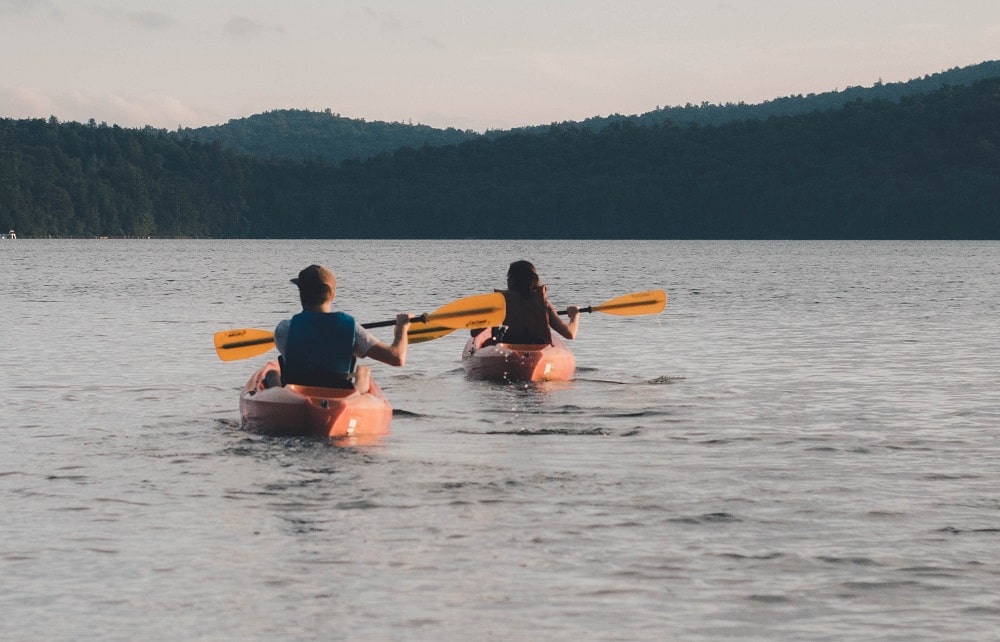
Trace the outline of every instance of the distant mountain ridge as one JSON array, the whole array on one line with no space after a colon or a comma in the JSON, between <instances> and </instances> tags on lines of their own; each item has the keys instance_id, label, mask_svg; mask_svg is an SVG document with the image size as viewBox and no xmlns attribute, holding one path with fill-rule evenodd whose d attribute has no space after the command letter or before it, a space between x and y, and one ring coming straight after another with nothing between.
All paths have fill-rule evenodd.
<instances>
[{"instance_id":1,"label":"distant mountain ridge","mask_svg":"<svg viewBox=\"0 0 1000 642\"><path fill-rule=\"evenodd\" d=\"M774 99L757 104L731 103L716 105L707 103L663 108L633 116L614 115L606 117L593 117L582 121L581 125L598 130L611 123L629 119L642 126L650 126L670 121L678 125L696 124L709 126L722 125L738 120L761 120L771 117L792 116L840 108L857 101L885 100L896 103L906 96L930 93L948 86L969 86L980 80L1000 77L1000 61L988 61L974 65L956 68L906 81L885 84L880 81L871 87L854 86L818 94L796 95ZM548 127L533 127L528 129L543 129Z\"/></svg>"},{"instance_id":2,"label":"distant mountain ridge","mask_svg":"<svg viewBox=\"0 0 1000 642\"><path fill-rule=\"evenodd\" d=\"M205 143L218 143L229 150L264 158L319 159L338 164L348 160L365 160L404 148L438 147L455 145L478 138L493 139L515 133L545 133L554 125L579 127L596 131L626 120L642 127L650 127L669 122L679 125L718 126L740 120L763 120L773 117L791 116L842 108L852 102L882 100L897 102L904 97L932 92L947 86L968 86L977 81L1000 76L1000 61L988 61L974 65L955 68L908 81L884 84L880 82L870 87L853 87L816 94L787 96L757 104L738 103L689 105L661 108L638 115L596 116L585 120L523 127L510 130L492 130L481 134L470 130L438 129L430 126L346 118L327 109L321 112L292 109L271 111L245 118L234 119L223 125L179 129L174 135Z\"/></svg>"},{"instance_id":3,"label":"distant mountain ridge","mask_svg":"<svg viewBox=\"0 0 1000 642\"><path fill-rule=\"evenodd\" d=\"M264 158L317 159L337 163L347 160L365 160L403 147L442 146L453 145L478 137L476 133L452 128L438 129L429 126L345 118L329 109L321 112L292 109L270 111L249 117L230 120L227 124L193 129L181 128L174 135L205 143L217 142L232 151Z\"/></svg>"}]
</instances>

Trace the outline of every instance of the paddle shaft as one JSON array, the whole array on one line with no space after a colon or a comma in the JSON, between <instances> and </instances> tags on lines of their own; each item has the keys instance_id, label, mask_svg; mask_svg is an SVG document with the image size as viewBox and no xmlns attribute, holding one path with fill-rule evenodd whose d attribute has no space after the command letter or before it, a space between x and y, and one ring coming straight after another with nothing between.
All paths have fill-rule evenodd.
<instances>
[{"instance_id":1,"label":"paddle shaft","mask_svg":"<svg viewBox=\"0 0 1000 642\"><path fill-rule=\"evenodd\" d=\"M476 315L487 315L495 312L496 307L482 307L478 308L465 309L453 312L437 313L432 314L424 313L420 315L410 317L410 322L415 323L419 322L427 324L432 317L436 321L443 319L465 317ZM391 320L365 323L361 326L367 329L392 326L396 324L396 319Z\"/></svg>"},{"instance_id":2,"label":"paddle shaft","mask_svg":"<svg viewBox=\"0 0 1000 642\"><path fill-rule=\"evenodd\" d=\"M224 343L218 346L221 349L233 349L273 343L275 338L271 336ZM394 326L397 320L385 320L387 321L369 322L361 324L363 328L367 329ZM426 321L428 317L427 313L409 318L411 322L420 321ZM447 329L452 332L454 329L444 328L429 328L423 332L427 334L434 334L441 330Z\"/></svg>"}]
</instances>

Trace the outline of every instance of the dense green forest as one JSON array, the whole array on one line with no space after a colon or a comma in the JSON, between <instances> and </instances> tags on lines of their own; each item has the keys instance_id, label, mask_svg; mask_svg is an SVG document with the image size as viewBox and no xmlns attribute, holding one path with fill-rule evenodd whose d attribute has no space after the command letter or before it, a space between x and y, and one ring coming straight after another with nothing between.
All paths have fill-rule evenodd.
<instances>
[{"instance_id":1,"label":"dense green forest","mask_svg":"<svg viewBox=\"0 0 1000 642\"><path fill-rule=\"evenodd\" d=\"M626 119L597 129L571 124L470 140L456 145L408 147L337 165L318 159L300 160L242 155L217 143L207 144L166 132L40 120L0 120L0 229L15 229L21 237L68 236L132 236L294 238L880 238L1000 239L1000 77L965 86L950 86L893 100L854 101L839 108L792 116L736 120L717 126L664 122L646 127Z\"/></svg>"}]
</instances>

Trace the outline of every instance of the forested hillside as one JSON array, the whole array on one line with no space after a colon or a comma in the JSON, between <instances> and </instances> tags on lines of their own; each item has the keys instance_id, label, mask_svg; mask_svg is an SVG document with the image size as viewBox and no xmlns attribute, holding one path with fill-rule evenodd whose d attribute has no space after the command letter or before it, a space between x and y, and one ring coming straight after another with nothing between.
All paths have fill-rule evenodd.
<instances>
[{"instance_id":1,"label":"forested hillside","mask_svg":"<svg viewBox=\"0 0 1000 642\"><path fill-rule=\"evenodd\" d=\"M689 105L661 108L636 116L622 116L596 117L585 120L581 124L594 129L599 129L627 118L642 126L651 126L670 121L676 124L722 125L738 120L760 120L775 117L807 114L816 111L839 109L852 102L881 100L898 102L907 96L930 93L946 87L968 86L981 80L1000 77L1000 61L990 61L966 67L952 69L903 82L887 83L879 82L870 87L855 86L817 94L799 95L783 97L757 104L738 103Z\"/></svg>"},{"instance_id":2,"label":"forested hillside","mask_svg":"<svg viewBox=\"0 0 1000 642\"><path fill-rule=\"evenodd\" d=\"M493 139L482 137L453 146L411 148L337 166L317 160L300 161L239 155L216 144L203 144L155 131L37 120L0 120L0 229L14 228L20 236L130 236L374 238L929 238L1000 239L1000 82L1000 78L890 101L857 101L839 109L786 117L735 121L719 126L660 124L644 128L630 121L615 122L598 131L579 126L554 126L541 133L515 133Z\"/></svg>"},{"instance_id":3,"label":"forested hillside","mask_svg":"<svg viewBox=\"0 0 1000 642\"><path fill-rule=\"evenodd\" d=\"M443 146L455 144L478 137L477 133L450 128L443 130L423 125L415 125L345 118L328 110L321 113L302 110L277 110L245 118L231 120L223 125L192 129L183 127L174 135L206 143L218 142L230 150L265 158L276 157L299 159L320 159L335 163L350 159L363 160L403 147Z\"/></svg>"},{"instance_id":4,"label":"forested hillside","mask_svg":"<svg viewBox=\"0 0 1000 642\"><path fill-rule=\"evenodd\" d=\"M322 159L336 164L346 160L366 160L383 153L406 147L447 146L482 137L497 138L513 133L545 133L552 124L519 128L515 130L492 130L482 134L450 128L442 130L426 126L345 118L328 110L321 112L298 110L275 110L215 126L180 129L172 135L209 143L218 142L228 149L265 158ZM904 82L877 84L871 87L850 87L825 93L783 97L759 104L731 103L716 105L707 103L661 108L639 115L595 116L579 123L565 122L562 126L578 126L596 131L626 120L645 128L671 122L678 125L722 125L738 120L764 120L771 117L798 115L841 108L850 102L880 100L896 102L909 95L930 93L946 86L967 86L977 81L1000 76L1000 60L937 73Z\"/></svg>"}]
</instances>

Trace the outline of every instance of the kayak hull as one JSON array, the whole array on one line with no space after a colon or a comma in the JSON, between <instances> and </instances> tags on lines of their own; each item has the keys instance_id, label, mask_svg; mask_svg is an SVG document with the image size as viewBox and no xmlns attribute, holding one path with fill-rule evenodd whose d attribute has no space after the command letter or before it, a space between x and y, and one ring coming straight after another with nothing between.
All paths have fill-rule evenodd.
<instances>
[{"instance_id":1,"label":"kayak hull","mask_svg":"<svg viewBox=\"0 0 1000 642\"><path fill-rule=\"evenodd\" d=\"M564 341L552 334L552 344L529 344L493 343L489 331L485 331L474 337L470 338L463 351L462 362L467 377L480 380L522 382L563 381L571 381L575 373L575 357Z\"/></svg>"},{"instance_id":2,"label":"kayak hull","mask_svg":"<svg viewBox=\"0 0 1000 642\"><path fill-rule=\"evenodd\" d=\"M254 374L240 394L241 421L244 429L269 436L300 436L327 439L349 444L373 443L389 432L392 415L392 409L379 386L372 380L369 392L363 394L353 389L344 389L294 385L265 388L264 381L269 372L281 373L277 361L271 361Z\"/></svg>"}]
</instances>

